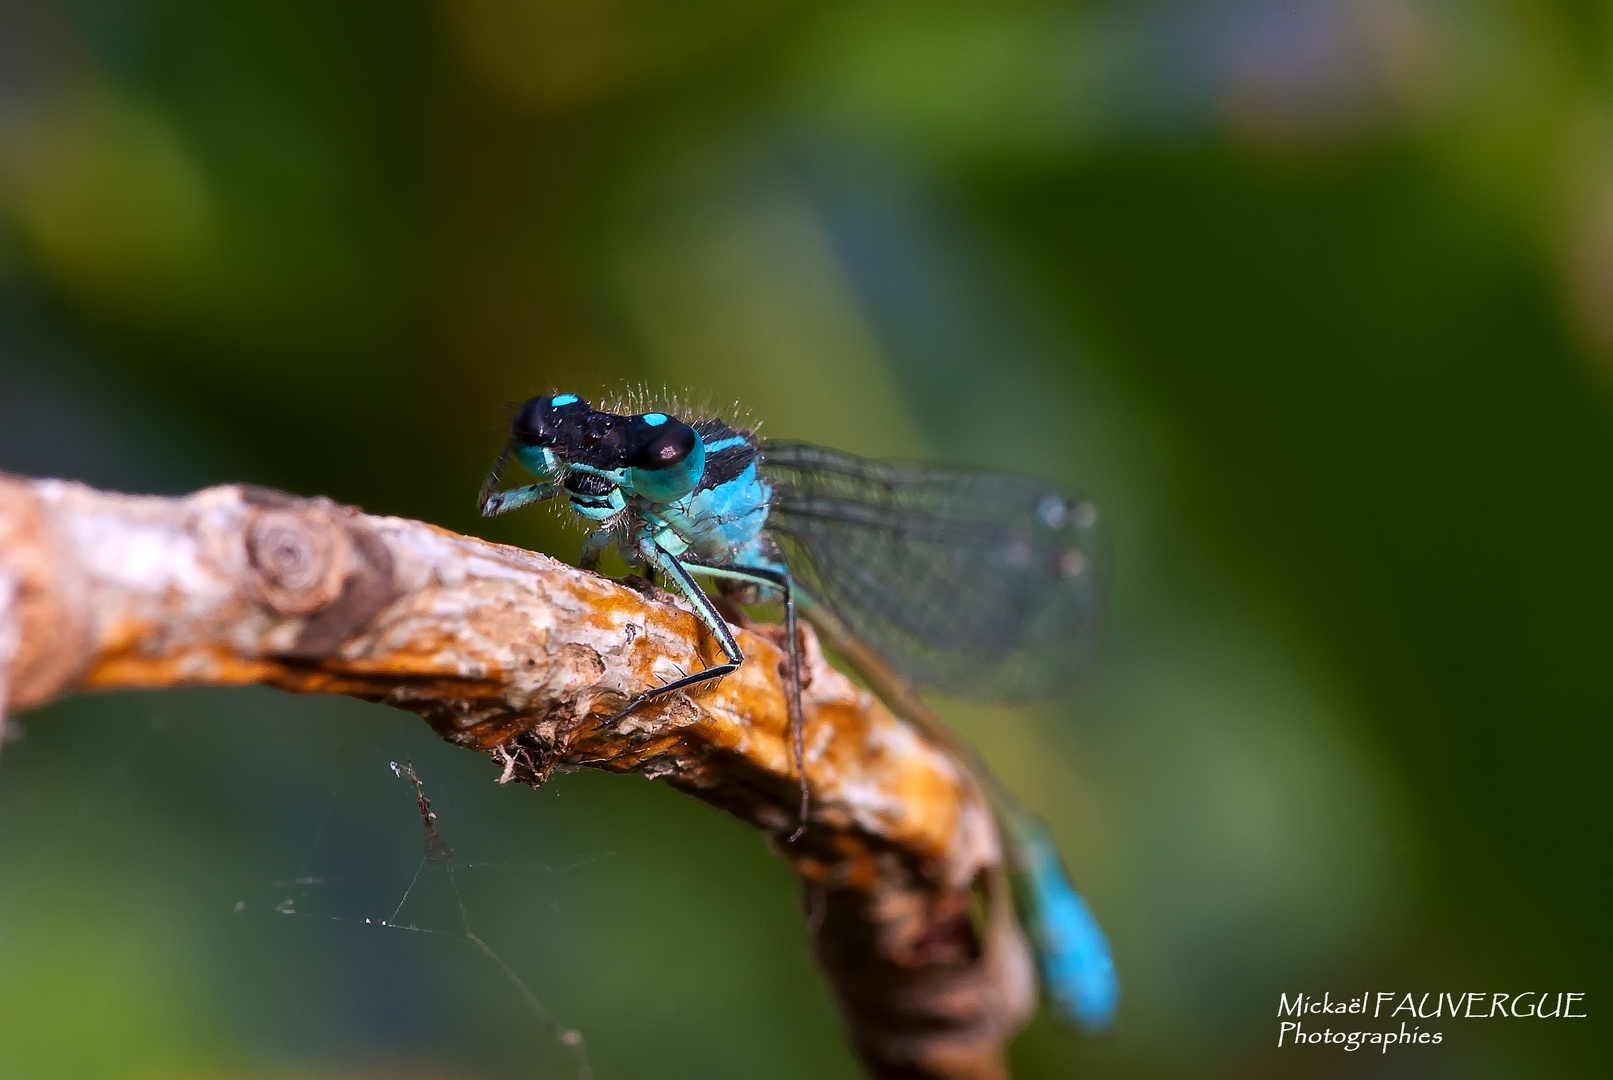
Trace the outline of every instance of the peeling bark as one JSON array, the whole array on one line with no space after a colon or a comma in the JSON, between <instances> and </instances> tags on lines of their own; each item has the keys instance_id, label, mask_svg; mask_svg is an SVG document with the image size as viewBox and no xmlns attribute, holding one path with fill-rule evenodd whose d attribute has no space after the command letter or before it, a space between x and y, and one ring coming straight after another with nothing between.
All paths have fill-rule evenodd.
<instances>
[{"instance_id":1,"label":"peeling bark","mask_svg":"<svg viewBox=\"0 0 1613 1080\"><path fill-rule=\"evenodd\" d=\"M261 683L294 692L344 694L416 712L449 742L490 755L501 780L539 784L556 770L587 766L661 779L757 827L801 877L819 957L839 996L853 1042L875 1076L973 1080L1006 1077L1002 1050L1034 1006L1034 971L1003 891L999 842L991 814L967 769L826 663L810 629L803 627L803 704L811 818L795 843L796 785L776 626L734 629L748 662L721 681L650 702L613 727L603 723L642 689L711 663L716 651L684 604L639 580L612 581L531 552L458 535L421 522L366 515L331 502L243 486L216 487L180 499L102 493L75 483L0 476L0 709L26 710L71 693L97 690Z\"/></svg>"}]
</instances>

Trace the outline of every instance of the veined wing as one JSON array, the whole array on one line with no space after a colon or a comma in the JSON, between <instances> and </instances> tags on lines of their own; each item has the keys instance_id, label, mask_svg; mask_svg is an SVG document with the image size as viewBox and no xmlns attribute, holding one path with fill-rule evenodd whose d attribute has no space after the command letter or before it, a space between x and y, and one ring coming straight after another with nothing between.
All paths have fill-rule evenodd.
<instances>
[{"instance_id":1,"label":"veined wing","mask_svg":"<svg viewBox=\"0 0 1613 1080\"><path fill-rule=\"evenodd\" d=\"M1066 687L1093 657L1102 613L1106 572L1105 545L1094 504L1035 479L1010 474L916 464L869 461L810 444L766 441L762 447L761 473L774 489L767 525L779 542L792 573L806 593L832 607L845 623L911 681L966 696L1007 701L1049 696Z\"/></svg>"}]
</instances>

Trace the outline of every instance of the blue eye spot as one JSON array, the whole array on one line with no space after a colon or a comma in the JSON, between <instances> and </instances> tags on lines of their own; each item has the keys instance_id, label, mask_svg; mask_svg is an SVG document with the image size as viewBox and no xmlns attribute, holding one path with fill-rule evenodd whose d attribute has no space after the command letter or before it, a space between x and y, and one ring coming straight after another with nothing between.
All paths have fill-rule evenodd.
<instances>
[{"instance_id":1,"label":"blue eye spot","mask_svg":"<svg viewBox=\"0 0 1613 1080\"><path fill-rule=\"evenodd\" d=\"M669 419L664 413L647 413L640 418L648 425L652 427L658 427L666 423Z\"/></svg>"},{"instance_id":2,"label":"blue eye spot","mask_svg":"<svg viewBox=\"0 0 1613 1080\"><path fill-rule=\"evenodd\" d=\"M559 407L571 404L577 402L579 399L576 394L567 394L555 395L551 400L552 407Z\"/></svg>"}]
</instances>

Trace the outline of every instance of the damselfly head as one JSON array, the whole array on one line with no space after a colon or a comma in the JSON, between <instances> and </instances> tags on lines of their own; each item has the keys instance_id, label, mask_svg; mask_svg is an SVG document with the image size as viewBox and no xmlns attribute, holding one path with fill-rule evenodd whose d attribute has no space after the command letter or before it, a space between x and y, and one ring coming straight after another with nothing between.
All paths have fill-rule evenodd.
<instances>
[{"instance_id":1,"label":"damselfly head","mask_svg":"<svg viewBox=\"0 0 1613 1080\"><path fill-rule=\"evenodd\" d=\"M511 442L517 458L538 475L548 476L579 469L601 476L654 503L672 502L690 493L702 478L706 449L696 429L660 411L625 416L594 409L576 394L564 393L530 399L515 415L511 428Z\"/></svg>"}]
</instances>

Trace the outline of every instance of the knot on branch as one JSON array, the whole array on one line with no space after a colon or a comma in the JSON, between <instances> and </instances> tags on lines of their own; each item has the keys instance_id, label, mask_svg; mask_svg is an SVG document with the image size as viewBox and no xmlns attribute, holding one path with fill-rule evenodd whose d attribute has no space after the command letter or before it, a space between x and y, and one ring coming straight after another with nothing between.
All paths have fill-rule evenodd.
<instances>
[{"instance_id":1,"label":"knot on branch","mask_svg":"<svg viewBox=\"0 0 1613 1080\"><path fill-rule=\"evenodd\" d=\"M293 645L279 654L304 660L324 657L365 628L394 596L394 560L385 542L365 528L357 512L324 499L300 500L262 489L242 488L242 497L251 509L243 534L248 569L248 590L256 602L279 616L307 618Z\"/></svg>"},{"instance_id":2,"label":"knot on branch","mask_svg":"<svg viewBox=\"0 0 1613 1080\"><path fill-rule=\"evenodd\" d=\"M246 530L246 551L252 574L249 581L255 599L281 616L307 616L336 602L358 565L348 533L329 508L313 504L297 510L257 510Z\"/></svg>"}]
</instances>

